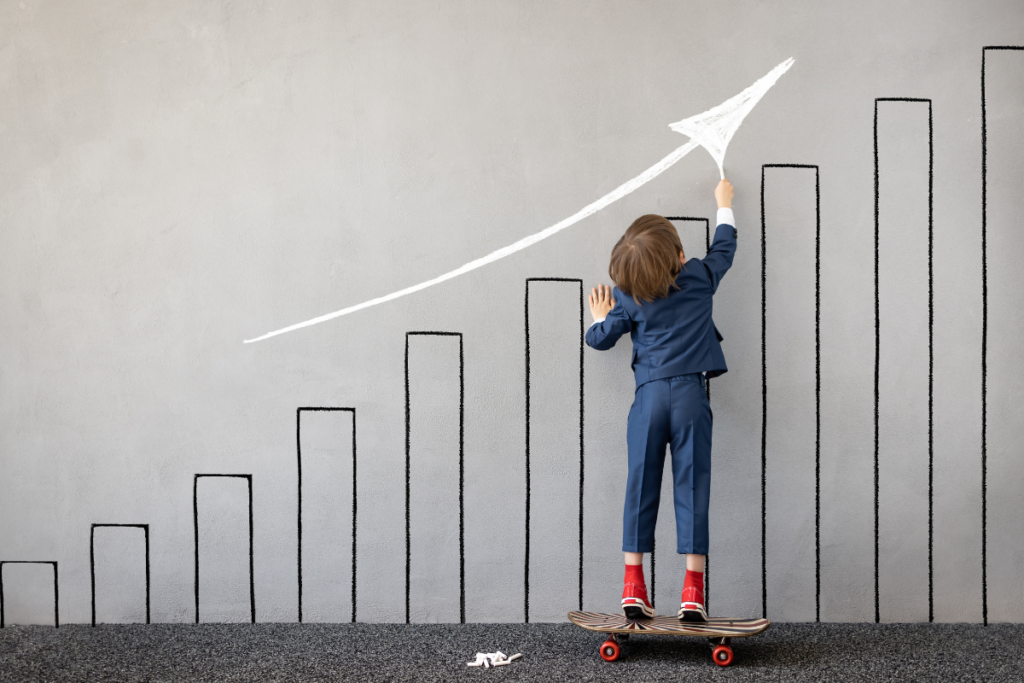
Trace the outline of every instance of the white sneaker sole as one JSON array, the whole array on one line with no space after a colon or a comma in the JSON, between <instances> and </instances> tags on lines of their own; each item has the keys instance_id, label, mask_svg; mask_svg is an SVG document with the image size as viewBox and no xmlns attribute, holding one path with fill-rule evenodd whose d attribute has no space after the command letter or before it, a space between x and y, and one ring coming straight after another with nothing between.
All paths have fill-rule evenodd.
<instances>
[{"instance_id":1,"label":"white sneaker sole","mask_svg":"<svg viewBox=\"0 0 1024 683\"><path fill-rule=\"evenodd\" d=\"M636 618L641 615L647 618L652 618L656 615L654 609L647 606L641 601L627 598L622 600L622 613L628 618Z\"/></svg>"},{"instance_id":2,"label":"white sneaker sole","mask_svg":"<svg viewBox=\"0 0 1024 683\"><path fill-rule=\"evenodd\" d=\"M681 621L694 622L706 622L708 619L704 606L699 603L691 602L686 602L681 604L680 610L677 615Z\"/></svg>"}]
</instances>

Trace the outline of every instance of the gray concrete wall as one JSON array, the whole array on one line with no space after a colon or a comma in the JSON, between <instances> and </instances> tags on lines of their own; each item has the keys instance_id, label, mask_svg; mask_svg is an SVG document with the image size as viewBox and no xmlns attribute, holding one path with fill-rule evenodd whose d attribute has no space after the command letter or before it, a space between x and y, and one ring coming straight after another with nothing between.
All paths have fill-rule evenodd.
<instances>
[{"instance_id":1,"label":"gray concrete wall","mask_svg":"<svg viewBox=\"0 0 1024 683\"><path fill-rule=\"evenodd\" d=\"M652 165L685 140L667 125L720 104L791 55L797 63L754 109L731 143L725 169L735 185L739 249L714 308L731 372L711 385L715 416L710 592L714 614L866 622L881 620L983 621L1024 621L1021 395L1021 210L1024 52L988 51L987 438L982 444L982 47L1024 44L1024 9L1017 0L914 2L258 2L6 1L0 11L0 560L57 561L60 622L91 621L91 524L149 524L152 622L194 621L197 509L201 620L278 621L298 620L298 442L304 441L303 619L346 622L352 614L352 514L356 516L356 615L360 621L405 621L448 621L460 618L460 566L464 567L466 621L522 621L529 598L531 621L561 619L579 600L579 357L577 284L530 284L532 419L530 595L526 591L525 279L557 276L606 283L610 248L637 215L713 216L717 168L700 149L641 189L540 245L429 290L311 328L246 346L244 339L421 282L553 224ZM584 353L583 607L612 611L620 598L626 416L633 392L628 339L608 353ZM929 455L924 359L927 348L924 132L920 108L886 103L879 120L879 486L875 488L875 98L929 98L933 113L933 441ZM95 550L97 621L144 621L140 530L97 528ZM766 188L767 273L761 270L763 164L813 164L820 168L820 405L812 416L814 369L807 183L770 169ZM3 564L6 623L53 623L52 564ZM406 337L406 331L462 332L464 385L463 486L457 487L456 339L414 338L409 367L410 536L406 539ZM670 507L663 507L658 544L658 609L673 612L682 564L672 556ZM246 479L201 479L193 500L195 473L252 475L253 593L249 592ZM766 288L767 405L762 403L762 281ZM356 408L310 419L297 435L298 407ZM768 470L762 489L762 424ZM930 470L932 564L928 567Z\"/></svg>"}]
</instances>

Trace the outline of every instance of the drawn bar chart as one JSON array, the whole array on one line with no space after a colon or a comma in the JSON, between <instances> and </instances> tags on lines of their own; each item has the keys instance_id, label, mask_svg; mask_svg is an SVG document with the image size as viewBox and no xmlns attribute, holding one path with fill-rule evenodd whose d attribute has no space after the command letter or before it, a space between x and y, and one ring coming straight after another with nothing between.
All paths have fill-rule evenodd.
<instances>
[{"instance_id":1,"label":"drawn bar chart","mask_svg":"<svg viewBox=\"0 0 1024 683\"><path fill-rule=\"evenodd\" d=\"M337 591L331 589L338 586L343 559L336 556L342 546L339 542L343 527L351 530L350 573L350 621L355 623L357 614L357 458L356 407L309 406L296 408L297 492L298 506L297 516L298 622L304 622L303 602L305 590L311 588L303 579L303 567L310 567L303 554L304 531L304 502L312 508L313 523L305 525L306 538L312 537L317 549L313 569L316 579L312 588L318 603L334 606L338 601ZM345 425L337 424L339 417L350 420L351 458L342 457L338 451L346 445L338 429L345 430ZM316 433L306 450L306 471L303 465L303 413L307 413L307 427ZM338 613L332 609L325 609L318 620L338 621ZM342 491L350 491L350 519L347 524L341 517L349 507ZM319 417L324 424L308 424ZM304 487L304 477L310 474L309 483Z\"/></svg>"},{"instance_id":2,"label":"drawn bar chart","mask_svg":"<svg viewBox=\"0 0 1024 683\"><path fill-rule=\"evenodd\" d=\"M411 624L414 610L420 621L465 622L465 555L464 462L465 364L462 332L410 331L405 336L404 376L405 380L405 520L406 544L405 621ZM457 558L459 568L457 582L451 569ZM457 354L453 352L449 341L457 341ZM453 527L456 519L457 535Z\"/></svg>"},{"instance_id":3,"label":"drawn bar chart","mask_svg":"<svg viewBox=\"0 0 1024 683\"><path fill-rule=\"evenodd\" d=\"M53 604L54 624L55 628L59 628L59 594L58 565L58 561L29 561L10 560L6 561L0 561L0 628L5 628L5 609L4 576L3 569L5 565L26 565L30 564L51 565L53 570Z\"/></svg>"},{"instance_id":4,"label":"drawn bar chart","mask_svg":"<svg viewBox=\"0 0 1024 683\"><path fill-rule=\"evenodd\" d=\"M256 622L256 611L254 578L253 521L252 474L218 474L202 473L194 475L193 500L194 526L194 587L195 609L195 623L200 623L200 539L199 508L199 485L200 479L241 479L246 482L248 497L248 574L250 619L252 624Z\"/></svg>"},{"instance_id":5,"label":"drawn bar chart","mask_svg":"<svg viewBox=\"0 0 1024 683\"><path fill-rule=\"evenodd\" d=\"M547 621L564 620L563 601L576 590L579 610L583 606L584 528L584 293L582 280L577 278L539 277L526 279L524 300L525 364L525 510L524 621L531 622L531 596L534 600L533 618ZM531 583L531 565L535 561L545 567L544 575ZM531 292L544 291L544 300L535 302L531 312ZM578 452L578 481L569 453ZM576 557L570 560L566 553L572 546L577 549ZM579 406L577 416L567 409L573 402ZM578 353L578 375L573 363L569 359ZM576 569L577 581L571 581L572 569ZM569 317L578 309L578 322Z\"/></svg>"},{"instance_id":6,"label":"drawn bar chart","mask_svg":"<svg viewBox=\"0 0 1024 683\"><path fill-rule=\"evenodd\" d=\"M764 164L761 178L762 338L762 617L794 621L820 621L820 185L818 166L802 164Z\"/></svg>"},{"instance_id":7,"label":"drawn bar chart","mask_svg":"<svg viewBox=\"0 0 1024 683\"><path fill-rule=\"evenodd\" d=\"M875 328L874 403L875 621L933 621L933 370L934 366L933 239L933 131L931 99L887 97L874 99L874 284Z\"/></svg>"},{"instance_id":8,"label":"drawn bar chart","mask_svg":"<svg viewBox=\"0 0 1024 683\"><path fill-rule=\"evenodd\" d=\"M138 529L143 532L144 548L145 588L145 624L151 623L151 610L150 547L149 524L113 524L92 524L90 530L90 574L91 596L91 626L95 627L97 622L96 597L96 572L95 533L97 528L118 529Z\"/></svg>"},{"instance_id":9,"label":"drawn bar chart","mask_svg":"<svg viewBox=\"0 0 1024 683\"><path fill-rule=\"evenodd\" d=\"M865 610L873 600L874 622L936 621L936 568L942 569L942 522L936 551L934 126L931 98L877 97L873 105L873 405L868 401L867 360L863 365L864 500L855 509L864 515ZM822 621L822 477L821 182L819 165L771 163L761 165L761 356L761 616L784 621ZM981 49L982 212L980 495L980 556L982 622L1016 622L1024 618L1024 585L1020 580L1019 527L1024 511L1018 444L1024 442L1024 368L1020 365L1024 320L1020 297L1024 205L1017 177L1024 150L1024 46L991 46ZM524 278L525 440L524 623L562 619L567 599L584 608L585 452L584 334L586 329L584 281L578 278ZM405 623L466 620L465 499L465 343L462 331L405 331L404 366L405 468ZM357 621L358 504L356 407L312 406L296 407L296 545L298 622ZM204 588L212 575L243 597L247 621L256 624L253 474L195 473L193 490L195 623L212 620L214 592ZM145 623L151 624L150 523L92 523L89 540L91 626L101 623L111 604L104 591L119 566L103 543L116 536L144 557ZM58 561L0 560L0 629L25 603L49 620L49 571L8 568L5 600L6 565L51 565L54 627L59 627ZM650 553L649 577L652 602L665 608L680 590L686 562L675 551L671 477L663 480L656 550ZM431 281L260 337L267 338L405 295L519 251L586 217L578 213L555 226ZM672 215L689 257L701 258L710 247L710 219ZM689 152L686 144L650 170L586 208L587 216L644 184ZM231 550L221 550L211 530L225 511L238 518ZM873 516L873 596L868 599L867 568L869 511ZM16 587L30 571L37 584L29 600ZM867 410L873 410L873 458L867 459ZM710 609L710 557L705 572L706 599ZM725 586L726 561L718 560L718 582ZM716 385L716 399L727 405L724 382ZM869 334L867 287L862 331ZM291 502L280 516L291 529ZM756 433L756 387L750 422ZM402 486L396 477L393 490L397 507ZM590 494L597 488L592 454ZM395 580L395 619L401 619ZM131 577L142 584L142 563ZM290 601L290 563L284 579ZM837 509L826 494L825 513ZM65 583L65 618L71 608ZM142 591L129 596L141 607Z\"/></svg>"}]
</instances>

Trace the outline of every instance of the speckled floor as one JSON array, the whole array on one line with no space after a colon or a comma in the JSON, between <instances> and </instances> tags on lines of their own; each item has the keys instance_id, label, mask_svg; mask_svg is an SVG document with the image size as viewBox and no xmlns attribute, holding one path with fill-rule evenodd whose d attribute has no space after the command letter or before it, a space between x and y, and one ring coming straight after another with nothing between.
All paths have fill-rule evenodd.
<instances>
[{"instance_id":1,"label":"speckled floor","mask_svg":"<svg viewBox=\"0 0 1024 683\"><path fill-rule=\"evenodd\" d=\"M42 627L10 626L0 631L0 681L438 681L463 680L626 681L767 681L1024 681L1024 625L972 625L776 624L767 632L749 639L734 641L735 663L723 670L713 664L706 642L695 638L633 636L619 661L606 664L596 653L602 637L567 624L491 624L445 625L346 624L333 625L263 624L199 625L127 625ZM507 667L485 670L465 667L477 652L497 651L525 656Z\"/></svg>"}]
</instances>

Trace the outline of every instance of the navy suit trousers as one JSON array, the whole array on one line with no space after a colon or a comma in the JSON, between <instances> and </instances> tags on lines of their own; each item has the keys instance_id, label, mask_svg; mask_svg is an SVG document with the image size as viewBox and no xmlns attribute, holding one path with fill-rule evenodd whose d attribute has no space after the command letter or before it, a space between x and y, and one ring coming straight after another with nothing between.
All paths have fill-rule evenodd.
<instances>
[{"instance_id":1,"label":"navy suit trousers","mask_svg":"<svg viewBox=\"0 0 1024 683\"><path fill-rule=\"evenodd\" d=\"M627 427L628 473L623 520L623 552L648 552L652 551L659 506L666 447L670 445L678 553L707 554L709 542L708 519L712 438L712 415L705 391L703 374L696 373L647 382L638 388L629 414Z\"/></svg>"}]
</instances>

